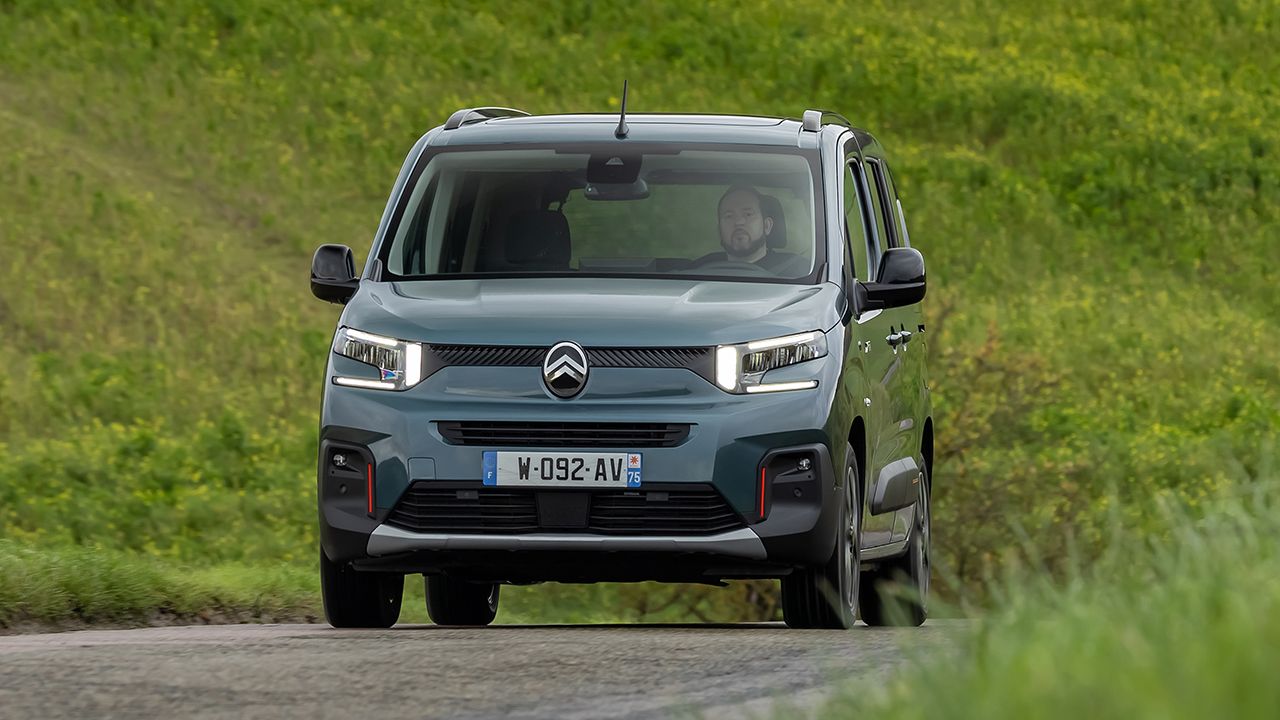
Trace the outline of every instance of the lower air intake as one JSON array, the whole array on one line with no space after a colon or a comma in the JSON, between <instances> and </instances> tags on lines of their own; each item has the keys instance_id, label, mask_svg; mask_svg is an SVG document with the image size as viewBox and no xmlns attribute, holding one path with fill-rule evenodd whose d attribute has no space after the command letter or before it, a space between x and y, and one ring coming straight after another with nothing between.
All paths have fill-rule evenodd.
<instances>
[{"instance_id":1,"label":"lower air intake","mask_svg":"<svg viewBox=\"0 0 1280 720\"><path fill-rule=\"evenodd\" d=\"M417 481L408 489L386 519L387 524L410 531L426 533L513 534L540 532L581 532L610 535L655 536L674 535L709 535L744 527L745 523L713 486L700 484L665 484L648 489L591 492L488 487L475 483L447 483L439 481ZM577 528L566 528L563 522L547 528L540 521L539 502L548 503L570 494L585 496L584 517Z\"/></svg>"}]
</instances>

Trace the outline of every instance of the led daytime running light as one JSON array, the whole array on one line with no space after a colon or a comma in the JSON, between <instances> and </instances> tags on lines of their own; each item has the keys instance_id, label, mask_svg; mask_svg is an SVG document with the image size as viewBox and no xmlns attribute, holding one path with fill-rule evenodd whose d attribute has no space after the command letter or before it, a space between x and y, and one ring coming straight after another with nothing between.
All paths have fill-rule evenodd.
<instances>
[{"instance_id":1,"label":"led daytime running light","mask_svg":"<svg viewBox=\"0 0 1280 720\"><path fill-rule=\"evenodd\" d=\"M777 348L784 346L811 343L817 339L820 333L814 331L810 332L775 338L755 341L747 343L747 349L752 352Z\"/></svg>"},{"instance_id":2,"label":"led daytime running light","mask_svg":"<svg viewBox=\"0 0 1280 720\"><path fill-rule=\"evenodd\" d=\"M335 384L345 386L371 389L396 390L395 383L339 376L335 376L333 380Z\"/></svg>"},{"instance_id":3,"label":"led daytime running light","mask_svg":"<svg viewBox=\"0 0 1280 720\"><path fill-rule=\"evenodd\" d=\"M771 383L748 386L745 389L747 393L752 394L774 392L798 390L815 388L818 384L818 380L807 380L807 381L776 383Z\"/></svg>"},{"instance_id":4,"label":"led daytime running light","mask_svg":"<svg viewBox=\"0 0 1280 720\"><path fill-rule=\"evenodd\" d=\"M724 389L732 391L736 388L738 381L738 349L734 346L719 346L716 351L716 380L718 385Z\"/></svg>"},{"instance_id":5,"label":"led daytime running light","mask_svg":"<svg viewBox=\"0 0 1280 720\"><path fill-rule=\"evenodd\" d=\"M401 342L395 339L364 332L351 328L344 328L343 331L348 338L390 348L394 348L399 346Z\"/></svg>"}]
</instances>

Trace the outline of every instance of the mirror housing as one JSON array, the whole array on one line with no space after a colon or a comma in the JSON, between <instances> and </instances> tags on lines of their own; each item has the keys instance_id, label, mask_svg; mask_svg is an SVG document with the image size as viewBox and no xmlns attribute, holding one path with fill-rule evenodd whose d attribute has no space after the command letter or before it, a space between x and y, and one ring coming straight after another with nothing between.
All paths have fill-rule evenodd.
<instances>
[{"instance_id":1,"label":"mirror housing","mask_svg":"<svg viewBox=\"0 0 1280 720\"><path fill-rule=\"evenodd\" d=\"M318 298L332 303L346 304L359 288L359 280L356 275L353 251L348 246L337 244L324 244L319 247L313 256L310 282L312 293Z\"/></svg>"},{"instance_id":2,"label":"mirror housing","mask_svg":"<svg viewBox=\"0 0 1280 720\"><path fill-rule=\"evenodd\" d=\"M926 295L926 278L924 258L917 249L905 247L887 249L882 256L876 282L861 283L859 309L863 311L907 306L920 302Z\"/></svg>"},{"instance_id":3,"label":"mirror housing","mask_svg":"<svg viewBox=\"0 0 1280 720\"><path fill-rule=\"evenodd\" d=\"M644 179L637 179L633 182L617 184L609 183L587 183L583 192L585 198L589 200L601 200L605 201L624 200L638 200L647 198L651 195L648 186Z\"/></svg>"}]
</instances>

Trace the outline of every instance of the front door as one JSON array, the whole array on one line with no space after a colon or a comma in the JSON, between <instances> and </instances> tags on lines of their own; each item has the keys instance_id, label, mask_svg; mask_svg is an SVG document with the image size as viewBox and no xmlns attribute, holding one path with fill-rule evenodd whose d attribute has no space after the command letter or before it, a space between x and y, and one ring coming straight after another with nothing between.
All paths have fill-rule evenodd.
<instances>
[{"instance_id":1,"label":"front door","mask_svg":"<svg viewBox=\"0 0 1280 720\"><path fill-rule=\"evenodd\" d=\"M892 540L894 514L870 515L868 502L874 482L886 462L882 448L886 440L885 430L894 420L892 383L898 356L884 338L892 334L891 316L883 311L860 312L850 326L853 342L845 371L856 375L857 381L850 380L845 387L857 388L853 402L864 419L867 436L867 463L862 469L865 481L862 494L863 516L861 541L864 548L886 544ZM861 155L855 147L847 148L847 159L842 178L847 252L850 256L847 263L858 281L874 280L879 260L882 236L876 224L871 190Z\"/></svg>"},{"instance_id":2,"label":"front door","mask_svg":"<svg viewBox=\"0 0 1280 720\"><path fill-rule=\"evenodd\" d=\"M885 469L901 460L918 456L910 442L915 434L912 389L915 332L912 324L914 309L900 307L868 311L859 318L861 335L870 346L868 354L877 358L868 377L869 389L866 415L870 455L867 479L869 501L878 486L887 480ZM867 156L858 165L858 180L864 191L869 224L879 249L898 246L898 238L886 192L882 167L878 158ZM871 515L869 506L865 524L865 546L872 547L901 539L902 523L900 511Z\"/></svg>"},{"instance_id":3,"label":"front door","mask_svg":"<svg viewBox=\"0 0 1280 720\"><path fill-rule=\"evenodd\" d=\"M887 309L882 314L888 325L883 340L893 356L882 382L888 395L886 416L877 443L877 461L871 465L877 474L872 476L873 483L886 465L903 461L919 463L922 414L925 346L921 303L911 305ZM886 248L905 246L904 227L898 212L898 204L885 161L869 156L864 164L874 207L876 229ZM909 507L877 517L877 527L889 526L892 541L905 539L912 518L913 508Z\"/></svg>"}]
</instances>

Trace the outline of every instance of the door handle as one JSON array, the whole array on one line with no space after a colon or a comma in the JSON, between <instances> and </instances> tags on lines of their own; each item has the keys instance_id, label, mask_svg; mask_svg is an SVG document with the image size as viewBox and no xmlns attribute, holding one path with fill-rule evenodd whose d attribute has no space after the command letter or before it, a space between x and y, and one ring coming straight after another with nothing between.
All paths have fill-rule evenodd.
<instances>
[{"instance_id":1,"label":"door handle","mask_svg":"<svg viewBox=\"0 0 1280 720\"><path fill-rule=\"evenodd\" d=\"M912 332L904 330L900 331L899 334L903 343L910 343L912 336Z\"/></svg>"},{"instance_id":2,"label":"door handle","mask_svg":"<svg viewBox=\"0 0 1280 720\"><path fill-rule=\"evenodd\" d=\"M904 342L902 334L898 332L895 332L886 337L886 340L891 347L896 347Z\"/></svg>"}]
</instances>

